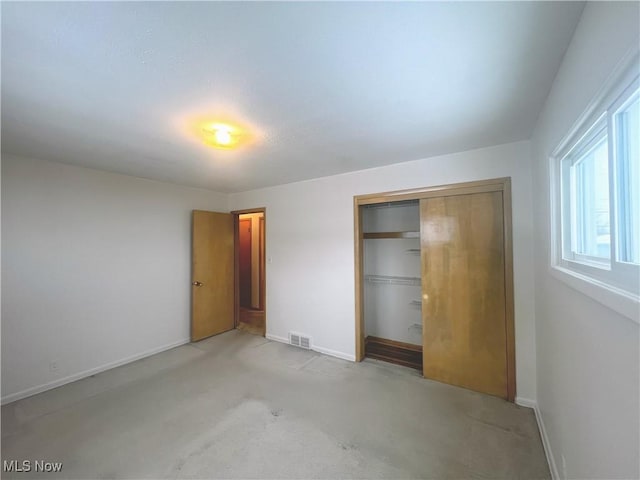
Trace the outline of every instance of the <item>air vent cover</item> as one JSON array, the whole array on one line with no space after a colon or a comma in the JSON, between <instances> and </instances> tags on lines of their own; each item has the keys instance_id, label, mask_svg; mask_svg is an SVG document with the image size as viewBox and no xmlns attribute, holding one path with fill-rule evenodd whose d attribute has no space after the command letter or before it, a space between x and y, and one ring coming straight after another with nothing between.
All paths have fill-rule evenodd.
<instances>
[{"instance_id":1,"label":"air vent cover","mask_svg":"<svg viewBox=\"0 0 640 480\"><path fill-rule=\"evenodd\" d=\"M290 344L302 348L307 349L311 349L311 341L310 337L303 334L298 333L294 332L290 332L289 335Z\"/></svg>"}]
</instances>

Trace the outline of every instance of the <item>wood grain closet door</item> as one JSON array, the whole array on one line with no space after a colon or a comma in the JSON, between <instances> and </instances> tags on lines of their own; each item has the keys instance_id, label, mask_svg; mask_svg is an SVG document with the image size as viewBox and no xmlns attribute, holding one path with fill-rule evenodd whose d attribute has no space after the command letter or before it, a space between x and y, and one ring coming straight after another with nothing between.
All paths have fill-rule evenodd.
<instances>
[{"instance_id":1,"label":"wood grain closet door","mask_svg":"<svg viewBox=\"0 0 640 480\"><path fill-rule=\"evenodd\" d=\"M507 399L507 343L506 322L504 224L502 191L493 192L429 198L420 200L421 220L422 305L423 329L423 374L427 378L471 389Z\"/></svg>"}]
</instances>

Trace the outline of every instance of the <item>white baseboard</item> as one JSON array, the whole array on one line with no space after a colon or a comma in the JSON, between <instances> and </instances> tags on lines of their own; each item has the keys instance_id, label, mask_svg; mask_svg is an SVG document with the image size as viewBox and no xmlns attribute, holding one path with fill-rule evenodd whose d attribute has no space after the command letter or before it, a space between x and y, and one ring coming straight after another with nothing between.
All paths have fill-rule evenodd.
<instances>
[{"instance_id":1,"label":"white baseboard","mask_svg":"<svg viewBox=\"0 0 640 480\"><path fill-rule=\"evenodd\" d=\"M269 340L270 340L282 343L289 344L289 342L288 338L282 337L275 335L267 333L266 332L265 337Z\"/></svg>"},{"instance_id":2,"label":"white baseboard","mask_svg":"<svg viewBox=\"0 0 640 480\"><path fill-rule=\"evenodd\" d=\"M350 361L355 361L355 355L348 354L330 349L323 347L312 345L312 350L326 355ZM289 340L288 338L275 335L267 333L265 336L267 339L275 341L282 343L289 344Z\"/></svg>"},{"instance_id":3,"label":"white baseboard","mask_svg":"<svg viewBox=\"0 0 640 480\"><path fill-rule=\"evenodd\" d=\"M559 474L548 436L547 435L545 425L540 411L536 402L534 410L543 445L553 480L558 480L561 478Z\"/></svg>"},{"instance_id":4,"label":"white baseboard","mask_svg":"<svg viewBox=\"0 0 640 480\"><path fill-rule=\"evenodd\" d=\"M0 404L4 405L63 385L82 379L143 358L189 343L190 339L183 339L178 341L159 347L113 362L61 378L48 383L36 386L14 393L2 396Z\"/></svg>"},{"instance_id":5,"label":"white baseboard","mask_svg":"<svg viewBox=\"0 0 640 480\"><path fill-rule=\"evenodd\" d=\"M349 361L355 362L355 355L345 353L318 346L312 346L313 350L319 353Z\"/></svg>"},{"instance_id":6,"label":"white baseboard","mask_svg":"<svg viewBox=\"0 0 640 480\"><path fill-rule=\"evenodd\" d=\"M553 480L558 480L561 478L557 469L556 463L551 449L550 444L542 417L536 401L534 400L522 397L515 397L515 404L525 407L532 408L534 411L536 420L542 441L550 471Z\"/></svg>"},{"instance_id":7,"label":"white baseboard","mask_svg":"<svg viewBox=\"0 0 640 480\"><path fill-rule=\"evenodd\" d=\"M525 407L532 408L534 411L536 420L540 434L551 475L553 480L558 480L561 478L557 469L557 466L551 448L549 439L547 435L545 425L541 413L535 400L520 397L516 397L515 402L518 405Z\"/></svg>"},{"instance_id":8,"label":"white baseboard","mask_svg":"<svg viewBox=\"0 0 640 480\"><path fill-rule=\"evenodd\" d=\"M535 409L536 405L536 401L528 398L516 396L515 401L517 405L529 408Z\"/></svg>"}]
</instances>

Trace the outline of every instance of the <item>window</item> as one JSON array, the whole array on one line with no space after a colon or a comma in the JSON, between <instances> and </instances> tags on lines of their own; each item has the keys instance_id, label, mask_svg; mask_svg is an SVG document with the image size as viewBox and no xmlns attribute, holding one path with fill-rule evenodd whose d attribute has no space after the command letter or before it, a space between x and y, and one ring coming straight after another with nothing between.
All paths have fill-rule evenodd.
<instances>
[{"instance_id":1,"label":"window","mask_svg":"<svg viewBox=\"0 0 640 480\"><path fill-rule=\"evenodd\" d=\"M604 267L610 264L610 204L608 146L606 124L601 121L596 124L586 141L582 141L562 161L563 214L565 219L563 230L564 245L562 258L596 266Z\"/></svg>"},{"instance_id":2,"label":"window","mask_svg":"<svg viewBox=\"0 0 640 480\"><path fill-rule=\"evenodd\" d=\"M617 140L615 144L614 158L617 166L616 173L617 195L618 208L616 212L616 223L618 227L617 245L618 261L634 264L640 264L640 119L640 93L637 89L634 94L619 108L614 117L614 130Z\"/></svg>"},{"instance_id":3,"label":"window","mask_svg":"<svg viewBox=\"0 0 640 480\"><path fill-rule=\"evenodd\" d=\"M593 104L574 130L554 153L551 165L554 184L552 206L555 219L552 226L552 266L597 286L633 299L637 308L640 285L640 89L636 54L633 65L600 95L599 101Z\"/></svg>"}]
</instances>

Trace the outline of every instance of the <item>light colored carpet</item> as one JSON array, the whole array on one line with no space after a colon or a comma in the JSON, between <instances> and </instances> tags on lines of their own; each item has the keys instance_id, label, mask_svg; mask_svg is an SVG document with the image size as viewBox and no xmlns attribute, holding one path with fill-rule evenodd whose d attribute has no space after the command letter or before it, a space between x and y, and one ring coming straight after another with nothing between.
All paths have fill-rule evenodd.
<instances>
[{"instance_id":1,"label":"light colored carpet","mask_svg":"<svg viewBox=\"0 0 640 480\"><path fill-rule=\"evenodd\" d=\"M413 370L371 360L356 364L273 342L237 330L194 344L186 345L2 407L2 459L62 461L64 469L58 474L4 473L3 478L420 478L550 478L533 411L495 398L423 379Z\"/></svg>"}]
</instances>

